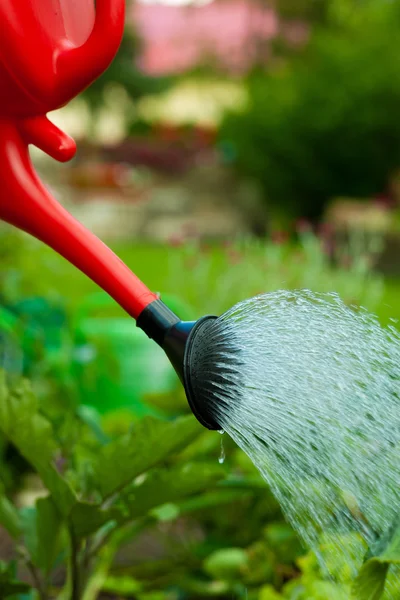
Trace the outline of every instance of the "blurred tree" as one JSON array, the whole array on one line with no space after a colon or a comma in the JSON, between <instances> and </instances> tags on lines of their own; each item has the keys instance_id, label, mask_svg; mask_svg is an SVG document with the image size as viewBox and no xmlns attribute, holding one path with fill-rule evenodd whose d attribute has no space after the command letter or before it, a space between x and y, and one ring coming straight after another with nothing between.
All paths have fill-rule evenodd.
<instances>
[{"instance_id":1,"label":"blurred tree","mask_svg":"<svg viewBox=\"0 0 400 600\"><path fill-rule=\"evenodd\" d=\"M270 206L283 213L315 219L319 217L330 198L337 196L367 197L384 192L390 175L400 164L400 57L395 39L400 39L400 9L398 3L377 4L371 1L355 11L355 1L338 0L330 4L329 27L320 27L315 30L307 47L282 63L276 64L268 71L259 69L248 77L249 104L244 112L228 115L222 128L221 139L229 148L236 168L260 182Z\"/></svg>"},{"instance_id":2,"label":"blurred tree","mask_svg":"<svg viewBox=\"0 0 400 600\"><path fill-rule=\"evenodd\" d=\"M291 21L296 20L306 21L308 23L325 23L328 15L330 0L276 0L275 7L279 15L282 19Z\"/></svg>"}]
</instances>

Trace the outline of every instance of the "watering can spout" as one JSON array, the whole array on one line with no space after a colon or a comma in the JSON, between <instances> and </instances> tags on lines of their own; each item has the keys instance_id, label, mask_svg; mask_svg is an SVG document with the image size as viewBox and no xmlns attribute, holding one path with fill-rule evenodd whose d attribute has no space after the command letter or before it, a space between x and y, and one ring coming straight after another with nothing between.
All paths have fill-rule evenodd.
<instances>
[{"instance_id":1,"label":"watering can spout","mask_svg":"<svg viewBox=\"0 0 400 600\"><path fill-rule=\"evenodd\" d=\"M192 411L200 423L209 429L221 429L208 415L206 398L201 398L194 392L193 375L191 368L193 359L192 354L195 339L204 335L208 324L218 317L212 316L205 316L196 321L183 321L165 305L162 301L158 299L147 306L137 320L137 325L164 350L184 386L188 402Z\"/></svg>"}]
</instances>

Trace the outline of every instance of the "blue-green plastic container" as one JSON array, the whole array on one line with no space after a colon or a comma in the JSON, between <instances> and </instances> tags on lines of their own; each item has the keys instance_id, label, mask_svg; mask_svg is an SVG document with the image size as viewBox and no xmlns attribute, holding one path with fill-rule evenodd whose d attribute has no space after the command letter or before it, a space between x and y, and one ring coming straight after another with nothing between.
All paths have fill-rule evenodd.
<instances>
[{"instance_id":1,"label":"blue-green plastic container","mask_svg":"<svg viewBox=\"0 0 400 600\"><path fill-rule=\"evenodd\" d=\"M81 403L95 408L102 415L115 410L128 409L135 415L140 417L146 414L154 414L154 410L145 404L144 397L148 394L166 393L175 390L178 384L178 379L163 351L138 328L134 320L121 314L115 302L105 292L100 292L87 298L80 308L75 319L75 351L73 366L79 389L79 399ZM191 311L187 306L174 297L163 295L163 300L183 319L189 319Z\"/></svg>"}]
</instances>

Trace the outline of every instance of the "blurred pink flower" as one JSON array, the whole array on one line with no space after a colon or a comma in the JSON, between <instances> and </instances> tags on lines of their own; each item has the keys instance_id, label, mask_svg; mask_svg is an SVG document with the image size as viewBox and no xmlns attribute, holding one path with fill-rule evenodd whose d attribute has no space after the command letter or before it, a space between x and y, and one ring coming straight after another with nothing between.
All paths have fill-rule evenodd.
<instances>
[{"instance_id":1,"label":"blurred pink flower","mask_svg":"<svg viewBox=\"0 0 400 600\"><path fill-rule=\"evenodd\" d=\"M297 220L295 225L296 229L296 230L299 234L304 233L310 232L312 229L311 223L306 219L302 218Z\"/></svg>"},{"instance_id":2,"label":"blurred pink flower","mask_svg":"<svg viewBox=\"0 0 400 600\"><path fill-rule=\"evenodd\" d=\"M199 232L197 227L195 223L185 223L182 228L182 234L187 238L193 238L191 239L198 237Z\"/></svg>"},{"instance_id":3,"label":"blurred pink flower","mask_svg":"<svg viewBox=\"0 0 400 600\"><path fill-rule=\"evenodd\" d=\"M201 242L200 245L200 251L205 254L209 253L211 249L211 245L205 242Z\"/></svg>"},{"instance_id":4,"label":"blurred pink flower","mask_svg":"<svg viewBox=\"0 0 400 600\"><path fill-rule=\"evenodd\" d=\"M229 248L227 252L228 260L231 265L235 265L239 264L242 260L243 258L242 254L238 251L232 248Z\"/></svg>"},{"instance_id":5,"label":"blurred pink flower","mask_svg":"<svg viewBox=\"0 0 400 600\"><path fill-rule=\"evenodd\" d=\"M342 255L340 259L340 264L343 268L348 269L350 268L352 264L352 260L350 256L348 255Z\"/></svg>"},{"instance_id":6,"label":"blurred pink flower","mask_svg":"<svg viewBox=\"0 0 400 600\"><path fill-rule=\"evenodd\" d=\"M320 237L324 238L328 238L332 236L334 232L334 230L333 226L329 223L321 223L318 228L318 233Z\"/></svg>"},{"instance_id":7,"label":"blurred pink flower","mask_svg":"<svg viewBox=\"0 0 400 600\"><path fill-rule=\"evenodd\" d=\"M273 231L271 235L271 239L273 243L277 245L281 245L285 244L288 240L289 239L289 235L287 232L283 231Z\"/></svg>"},{"instance_id":8,"label":"blurred pink flower","mask_svg":"<svg viewBox=\"0 0 400 600\"><path fill-rule=\"evenodd\" d=\"M386 209L390 209L393 205L393 203L391 199L388 195L384 194L382 194L375 196L372 200L373 204L380 208Z\"/></svg>"},{"instance_id":9,"label":"blurred pink flower","mask_svg":"<svg viewBox=\"0 0 400 600\"><path fill-rule=\"evenodd\" d=\"M266 41L276 36L279 29L278 19L274 10L268 6L261 6L255 2L243 0L227 0L223 3L213 2L199 6L170 6L135 2L129 16L135 25L143 42L142 53L139 61L141 68L150 74L156 75L181 72L200 64L204 58L211 57L220 65L232 72L242 72L252 65L260 46L260 41ZM296 31L296 40L299 35Z\"/></svg>"},{"instance_id":10,"label":"blurred pink flower","mask_svg":"<svg viewBox=\"0 0 400 600\"><path fill-rule=\"evenodd\" d=\"M173 247L181 247L183 244L184 246L185 239L183 235L181 234L172 234L168 240L168 244Z\"/></svg>"}]
</instances>

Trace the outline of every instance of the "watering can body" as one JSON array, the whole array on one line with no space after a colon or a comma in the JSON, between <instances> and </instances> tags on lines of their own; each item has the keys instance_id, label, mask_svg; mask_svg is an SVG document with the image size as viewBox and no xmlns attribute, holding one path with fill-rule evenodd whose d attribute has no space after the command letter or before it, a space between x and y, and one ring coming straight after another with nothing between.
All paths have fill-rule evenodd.
<instances>
[{"instance_id":1,"label":"watering can body","mask_svg":"<svg viewBox=\"0 0 400 600\"><path fill-rule=\"evenodd\" d=\"M0 203L0 219L32 235L58 252L105 290L135 319L156 297L109 248L73 218L57 201L39 179L30 159L28 145L34 145L55 159L62 162L70 160L76 152L76 142L47 119L46 113L64 105L81 92L106 70L117 52L122 39L124 28L125 0L96 0L94 11L92 0L0 0L0 178L2 185L2 199Z\"/></svg>"},{"instance_id":2,"label":"watering can body","mask_svg":"<svg viewBox=\"0 0 400 600\"><path fill-rule=\"evenodd\" d=\"M48 85L52 86L58 77L55 58L63 49L82 46L89 38L95 22L95 13L93 0L18 0L0 0L3 39L0 58L0 115L31 116L38 116L56 107L49 97L48 102L29 89L31 80L38 76L37 71L43 71L39 78L46 78ZM19 38L20 42L17 53L13 41Z\"/></svg>"},{"instance_id":3,"label":"watering can body","mask_svg":"<svg viewBox=\"0 0 400 600\"><path fill-rule=\"evenodd\" d=\"M93 0L0 0L0 19L1 25L0 48L0 117L38 117L65 104L86 87L106 69L116 52L122 36L124 12L123 0L98 0L96 13Z\"/></svg>"}]
</instances>

